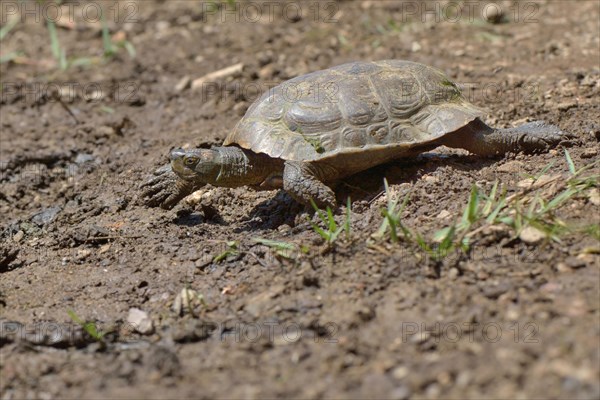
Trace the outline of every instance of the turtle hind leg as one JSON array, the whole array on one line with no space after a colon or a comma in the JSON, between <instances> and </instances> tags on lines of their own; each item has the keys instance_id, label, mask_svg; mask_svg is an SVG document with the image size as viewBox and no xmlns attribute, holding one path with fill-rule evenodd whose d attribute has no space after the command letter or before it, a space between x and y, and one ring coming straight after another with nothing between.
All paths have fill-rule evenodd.
<instances>
[{"instance_id":1,"label":"turtle hind leg","mask_svg":"<svg viewBox=\"0 0 600 400\"><path fill-rule=\"evenodd\" d=\"M462 148L476 154L485 156L504 154L508 152L520 152L533 153L546 151L562 142L572 138L573 136L563 131L557 126L541 121L537 121L526 123L515 128L493 129L479 120L475 120L460 130L446 136L440 144L455 148Z\"/></svg>"},{"instance_id":2,"label":"turtle hind leg","mask_svg":"<svg viewBox=\"0 0 600 400\"><path fill-rule=\"evenodd\" d=\"M204 185L199 185L192 182L188 182L181 179L173 172L169 163L156 170L151 178L145 182L140 186L142 199L145 205L152 207L160 206L162 209L171 209L181 200Z\"/></svg>"},{"instance_id":3,"label":"turtle hind leg","mask_svg":"<svg viewBox=\"0 0 600 400\"><path fill-rule=\"evenodd\" d=\"M332 189L325 184L320 178L318 171L315 167L303 162L290 161L286 161L284 166L283 181L284 190L293 198L300 203L310 206L312 199L319 208L331 207L333 210L336 206L336 201L335 194Z\"/></svg>"}]
</instances>

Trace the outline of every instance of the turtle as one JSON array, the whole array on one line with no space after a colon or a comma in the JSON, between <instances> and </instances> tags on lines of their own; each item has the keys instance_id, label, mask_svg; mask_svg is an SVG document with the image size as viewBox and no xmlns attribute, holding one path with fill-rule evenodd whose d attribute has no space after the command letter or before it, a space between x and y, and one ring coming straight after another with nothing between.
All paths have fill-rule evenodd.
<instances>
[{"instance_id":1,"label":"turtle","mask_svg":"<svg viewBox=\"0 0 600 400\"><path fill-rule=\"evenodd\" d=\"M296 77L269 90L253 103L220 147L187 149L177 148L170 152L170 163L158 169L142 186L142 196L146 205L170 209L183 198L207 184L224 187L248 186L257 190L283 189L295 200L306 205L313 203L319 207L336 207L335 183L346 177L381 164L417 155L442 145L452 148L460 148L481 156L491 156L514 152L532 152L545 151L571 136L556 126L542 121L529 122L513 128L498 129L488 126L483 120L484 110L468 102L458 87L441 70L415 62L398 60L362 61L348 63Z\"/></svg>"}]
</instances>

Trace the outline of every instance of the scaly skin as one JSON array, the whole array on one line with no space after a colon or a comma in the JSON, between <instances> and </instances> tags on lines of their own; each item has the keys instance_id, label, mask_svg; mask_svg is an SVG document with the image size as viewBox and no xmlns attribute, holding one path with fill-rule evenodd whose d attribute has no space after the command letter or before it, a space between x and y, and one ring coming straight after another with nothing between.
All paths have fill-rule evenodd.
<instances>
[{"instance_id":1,"label":"scaly skin","mask_svg":"<svg viewBox=\"0 0 600 400\"><path fill-rule=\"evenodd\" d=\"M486 156L500 155L510 152L520 152L531 153L547 151L561 142L573 137L556 126L540 121L529 122L515 128L495 129L488 126L480 120L475 120L463 128L440 139L439 143L449 147L465 149L477 155Z\"/></svg>"},{"instance_id":2,"label":"scaly skin","mask_svg":"<svg viewBox=\"0 0 600 400\"><path fill-rule=\"evenodd\" d=\"M156 170L151 178L141 185L142 195L145 204L152 207L159 206L165 209L171 209L182 199L207 184L224 187L237 187L247 185L252 186L256 189L272 189L281 188L281 184L277 184L278 180L273 178L283 175L283 161L271 159L267 156L253 153L234 147L218 147L211 149L192 149L188 150L178 149L171 151L171 163L163 166Z\"/></svg>"},{"instance_id":3,"label":"scaly skin","mask_svg":"<svg viewBox=\"0 0 600 400\"><path fill-rule=\"evenodd\" d=\"M319 208L327 207L336 208L336 202L335 194L332 189L325 184L320 178L321 171L317 167L307 163L287 161L284 168L283 181L284 188L289 195L297 201L306 205L311 205L311 198Z\"/></svg>"},{"instance_id":4,"label":"scaly skin","mask_svg":"<svg viewBox=\"0 0 600 400\"><path fill-rule=\"evenodd\" d=\"M164 166L157 170L151 179L142 185L145 203L150 206L159 206L170 209L187 195L207 184L226 187L252 186L256 189L275 189L283 187L295 200L309 206L311 198L320 207L328 206L334 208L336 204L335 192L323 182L333 182L340 177L335 166L296 161L285 161L231 146L210 149L174 150L171 154L171 164ZM555 126L541 121L527 123L515 128L494 129L477 119L457 131L448 134L425 147L430 149L438 145L465 149L477 155L488 156L522 151L527 153L545 151L563 141L572 137Z\"/></svg>"},{"instance_id":5,"label":"scaly skin","mask_svg":"<svg viewBox=\"0 0 600 400\"><path fill-rule=\"evenodd\" d=\"M198 184L180 179L173 171L170 164L166 164L156 170L151 178L141 185L142 192L142 196L146 205L152 207L160 206L161 208L170 209L174 207L177 203L190 194L204 186L204 184Z\"/></svg>"}]
</instances>

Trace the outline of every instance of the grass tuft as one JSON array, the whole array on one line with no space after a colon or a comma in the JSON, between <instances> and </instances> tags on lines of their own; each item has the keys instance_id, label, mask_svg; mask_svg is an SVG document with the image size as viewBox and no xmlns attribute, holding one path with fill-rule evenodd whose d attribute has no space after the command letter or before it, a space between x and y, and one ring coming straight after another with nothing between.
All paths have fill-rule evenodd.
<instances>
[{"instance_id":1,"label":"grass tuft","mask_svg":"<svg viewBox=\"0 0 600 400\"><path fill-rule=\"evenodd\" d=\"M397 200L393 199L389 189L388 181L384 177L384 184L387 200L387 208L381 211L384 219L377 232L372 236L376 238L383 238L389 230L390 240L394 243L399 242L398 229L402 231L405 239L410 241L414 235L401 223L401 216L410 198L410 192L405 196L402 202L399 206Z\"/></svg>"},{"instance_id":2,"label":"grass tuft","mask_svg":"<svg viewBox=\"0 0 600 400\"><path fill-rule=\"evenodd\" d=\"M224 260L229 257L233 257L239 255L238 245L237 241L226 241L227 249L213 258L213 263L218 263Z\"/></svg>"},{"instance_id":3,"label":"grass tuft","mask_svg":"<svg viewBox=\"0 0 600 400\"><path fill-rule=\"evenodd\" d=\"M382 211L384 218L380 227L373 237L382 239L388 231L391 243L396 243L400 241L399 230L403 240L431 256L435 260L439 260L457 251L467 254L475 238L488 227L501 226L510 231L513 239L520 239L523 231L539 231L546 240L561 242L561 237L571 233L582 232L600 240L600 229L596 223L592 224L576 225L562 220L557 212L569 202L579 197L589 196L591 190L597 190L600 174L589 174L584 176L584 172L598 166L599 160L578 169L565 149L565 157L570 175L563 182L560 175L548 178L545 174L554 163L549 164L538 174L532 177L530 186L518 193L507 196L507 189L496 181L488 194L473 184L467 203L463 210L461 218L450 225L434 232L429 238L403 224L401 220L401 215L408 201L408 193L400 207L396 200L392 200L387 182L383 180L388 199L387 208Z\"/></svg>"},{"instance_id":4,"label":"grass tuft","mask_svg":"<svg viewBox=\"0 0 600 400\"><path fill-rule=\"evenodd\" d=\"M276 255L279 257L291 260L295 260L298 254L308 252L308 248L291 243L282 241L277 241L268 239L260 238L253 238L254 242L268 247L274 250Z\"/></svg>"},{"instance_id":5,"label":"grass tuft","mask_svg":"<svg viewBox=\"0 0 600 400\"><path fill-rule=\"evenodd\" d=\"M346 217L343 225L339 226L335 220L332 210L328 206L325 211L320 210L313 200L311 200L311 204L317 214L325 226L325 229L321 228L318 224L311 222L314 231L320 235L327 243L328 247L332 247L337 240L341 232L345 232L346 239L350 241L351 233L351 203L350 198L348 198L346 208Z\"/></svg>"}]
</instances>

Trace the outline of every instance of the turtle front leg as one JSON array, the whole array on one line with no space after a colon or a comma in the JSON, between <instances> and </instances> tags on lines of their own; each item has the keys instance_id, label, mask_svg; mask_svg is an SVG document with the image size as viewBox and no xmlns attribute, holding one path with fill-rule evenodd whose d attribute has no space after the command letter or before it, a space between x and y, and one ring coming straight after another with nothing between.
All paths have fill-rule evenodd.
<instances>
[{"instance_id":1,"label":"turtle front leg","mask_svg":"<svg viewBox=\"0 0 600 400\"><path fill-rule=\"evenodd\" d=\"M159 206L165 209L171 209L182 199L205 185L186 181L179 178L173 171L170 164L161 167L154 172L154 176L141 185L143 201L147 206L154 207Z\"/></svg>"},{"instance_id":2,"label":"turtle front leg","mask_svg":"<svg viewBox=\"0 0 600 400\"><path fill-rule=\"evenodd\" d=\"M479 120L475 120L460 131L447 136L448 143L441 143L450 147L462 148L479 155L497 155L509 152L521 152L529 153L544 152L573 137L572 135L563 131L557 126L541 121L537 121L526 123L515 128L493 129Z\"/></svg>"},{"instance_id":3,"label":"turtle front leg","mask_svg":"<svg viewBox=\"0 0 600 400\"><path fill-rule=\"evenodd\" d=\"M311 206L311 198L319 208L324 208L328 206L333 209L336 207L336 199L333 190L324 183L321 179L321 175L317 168L307 163L292 161L286 161L284 166L283 181L284 190L293 198L300 203Z\"/></svg>"}]
</instances>

